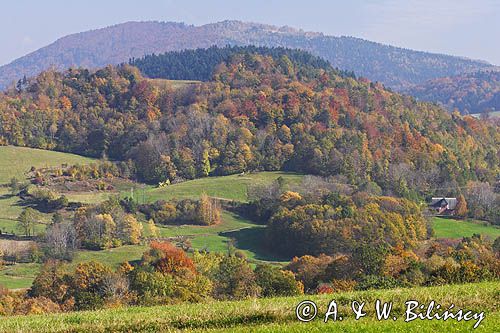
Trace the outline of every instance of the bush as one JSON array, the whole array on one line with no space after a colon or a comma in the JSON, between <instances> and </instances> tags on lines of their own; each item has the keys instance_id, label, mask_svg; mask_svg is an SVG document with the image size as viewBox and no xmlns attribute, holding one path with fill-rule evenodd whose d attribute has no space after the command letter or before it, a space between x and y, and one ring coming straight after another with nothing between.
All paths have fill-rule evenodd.
<instances>
[{"instance_id":1,"label":"bush","mask_svg":"<svg viewBox=\"0 0 500 333\"><path fill-rule=\"evenodd\" d=\"M302 283L296 281L293 273L289 271L285 271L267 264L261 264L256 267L255 271L256 281L261 290L261 295L265 297L282 296L290 296L302 294L304 288Z\"/></svg>"},{"instance_id":2,"label":"bush","mask_svg":"<svg viewBox=\"0 0 500 333\"><path fill-rule=\"evenodd\" d=\"M382 276L374 275L367 275L360 281L356 287L357 290L380 289L387 289L401 287L404 285L397 280L391 277Z\"/></svg>"},{"instance_id":3,"label":"bush","mask_svg":"<svg viewBox=\"0 0 500 333\"><path fill-rule=\"evenodd\" d=\"M141 298L141 302L147 304L153 304L157 302L161 299L167 298L172 296L174 289L174 281L172 276L163 274L161 272L149 271L141 269L136 269L130 273L130 288L138 294Z\"/></svg>"},{"instance_id":4,"label":"bush","mask_svg":"<svg viewBox=\"0 0 500 333\"><path fill-rule=\"evenodd\" d=\"M254 273L246 260L238 258L229 254L228 256L223 257L215 274L214 281L214 293L216 298L223 299L241 299L249 297L257 297L260 293L260 288L256 282L256 277Z\"/></svg>"}]
</instances>

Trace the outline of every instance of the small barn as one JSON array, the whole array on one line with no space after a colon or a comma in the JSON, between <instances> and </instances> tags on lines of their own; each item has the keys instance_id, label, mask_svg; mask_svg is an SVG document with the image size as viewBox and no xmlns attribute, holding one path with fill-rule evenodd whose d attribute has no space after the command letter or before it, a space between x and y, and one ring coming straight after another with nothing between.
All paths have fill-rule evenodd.
<instances>
[{"instance_id":1,"label":"small barn","mask_svg":"<svg viewBox=\"0 0 500 333\"><path fill-rule=\"evenodd\" d=\"M429 206L429 208L434 214L439 215L454 215L457 204L457 198L435 197L433 197Z\"/></svg>"}]
</instances>

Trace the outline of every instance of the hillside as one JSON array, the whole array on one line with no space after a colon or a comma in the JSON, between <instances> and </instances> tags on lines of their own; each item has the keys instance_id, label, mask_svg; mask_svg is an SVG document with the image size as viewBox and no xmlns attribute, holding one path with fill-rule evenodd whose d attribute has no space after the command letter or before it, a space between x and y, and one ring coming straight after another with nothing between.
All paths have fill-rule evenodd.
<instances>
[{"instance_id":1,"label":"hillside","mask_svg":"<svg viewBox=\"0 0 500 333\"><path fill-rule=\"evenodd\" d=\"M392 93L380 85L352 77L294 55L292 50L266 56L246 50L242 53L235 49L231 56L217 67L211 81L190 85L184 89L172 89L143 78L137 69L127 65L105 68L94 72L84 69L61 72L49 71L27 81L20 91L12 90L0 96L0 113L4 120L0 132L0 141L9 144L64 151L97 158L104 156L125 162L121 168L139 180L151 184L253 171L288 171L325 176L342 176L344 182L361 186L373 182L386 194L409 197L432 195L432 190L442 184L464 186L469 181L478 179L493 183L498 175L499 132L496 126L468 117L463 118L451 115L435 105L415 102L412 98Z\"/></svg>"},{"instance_id":2,"label":"hillside","mask_svg":"<svg viewBox=\"0 0 500 333\"><path fill-rule=\"evenodd\" d=\"M32 167L39 168L43 168L53 166L58 166L64 163L71 164L81 164L90 163L92 160L88 158L71 154L51 151L27 148L24 147L0 146L0 230L3 232L9 232L16 231L16 220L23 208L18 203L18 198L14 196L9 196L9 189L2 186L5 185L14 177L21 181L25 179L27 174Z\"/></svg>"},{"instance_id":3,"label":"hillside","mask_svg":"<svg viewBox=\"0 0 500 333\"><path fill-rule=\"evenodd\" d=\"M485 313L485 318L479 325L477 332L493 332L500 317L498 310L498 282L419 288L341 293L335 293L329 295L269 298L256 300L252 299L235 302L210 302L198 304L184 304L171 306L133 307L68 313L7 317L0 321L0 331L5 332L84 332L91 330L95 332L130 332L165 332L169 331L192 332L208 331L215 332L302 332L306 330L312 332L371 332L375 331L384 332L446 332L470 332L476 320L458 322L451 319L447 321L435 320L404 322L404 303L408 300L416 300L423 303L434 299L445 310L452 302L456 309L465 309ZM295 317L295 306L305 299L312 300L318 304L318 318L308 323L300 323ZM389 320L376 321L373 305L377 298L385 302L394 302L393 314L397 315L397 321ZM333 298L339 302L339 312L346 320L326 323L322 322L328 304ZM353 300L366 301L367 316L358 321L354 320L349 304Z\"/></svg>"},{"instance_id":4,"label":"hillside","mask_svg":"<svg viewBox=\"0 0 500 333\"><path fill-rule=\"evenodd\" d=\"M7 183L13 177L17 177L19 180L25 178L25 174L29 171L31 167L41 168L53 166L58 166L64 163L70 164L85 163L90 163L92 160L86 157L65 153L53 151L35 149L22 147L4 146L0 146L0 184Z\"/></svg>"},{"instance_id":5,"label":"hillside","mask_svg":"<svg viewBox=\"0 0 500 333\"><path fill-rule=\"evenodd\" d=\"M279 258L254 247L261 241L292 244L290 238L308 239L298 253L335 255L335 241L345 253L356 254L361 240L366 240L365 249L373 249L372 244L382 239L391 247L401 241L412 247L427 241L427 227L416 202L423 201L439 187L450 188L450 192L474 182L487 192L498 176L499 130L494 124L449 113L439 107L388 91L381 85L353 77L327 66L319 65L302 51L282 50L261 52L237 49L216 66L211 80L173 87L171 83L143 77L138 68L128 65L110 66L97 70L73 69L62 72L51 70L29 79L21 87L0 94L0 143L64 151L104 159L89 166L67 166L31 177L32 186L18 195L4 196L10 200L22 200L43 212L60 212L63 224L51 224L46 233L52 235L67 227L81 245L65 244L58 256L74 255L78 259L92 257L90 250L114 266L118 260L141 258L140 242L152 234L177 242L185 249L209 249L216 252L226 252L234 239L239 253L252 260L282 261L293 251L282 248ZM9 265L3 272L11 287L27 286L41 266L33 262ZM214 198L192 201L179 199L199 196L203 190L211 196L237 200L226 211L224 206L214 214L206 214L201 210L216 205ZM131 200L112 198L74 213L69 201L97 202L107 194L130 192ZM243 206L248 198L245 185L271 184L269 188L259 189L266 199ZM492 221L495 217L495 203L476 207L468 199L468 206ZM299 182L300 174L312 174L297 192L286 193L286 180ZM367 275L357 274L361 289L377 282L363 280ZM263 223L272 227L272 239L263 236ZM148 183L132 193L129 188L135 183ZM321 194L324 190L343 192L340 196ZM230 208L241 209L241 216L229 214ZM307 290L316 290L318 281L307 284ZM364 263L353 256L347 265ZM140 232L149 228L150 222L161 230ZM475 238L463 241L481 244L484 240ZM333 226L337 223L348 227L341 232ZM264 173L260 171L296 172L292 174ZM376 272L372 268L358 267L358 271ZM174 199L170 202L148 202L156 199ZM430 269L425 271L426 278L433 282ZM49 257L54 246L46 246L46 252ZM110 220L109 227L94 227ZM123 245L130 246L126 251L115 251ZM27 237L38 232L24 229ZM307 228L312 218L316 219L313 228ZM479 281L473 276L461 282ZM491 243L483 245L490 252Z\"/></svg>"},{"instance_id":6,"label":"hillside","mask_svg":"<svg viewBox=\"0 0 500 333\"><path fill-rule=\"evenodd\" d=\"M214 45L224 46L228 44L237 45L279 46L302 49L329 60L333 66L345 70L352 71L373 81L379 81L390 87L398 89L434 78L453 75L489 67L488 63L456 57L410 50L381 44L351 37L336 37L284 27L278 27L260 24L235 21L226 21L217 23L197 26L168 22L130 22L66 36L49 45L0 67L0 88L4 88L23 77L35 75L53 66L57 69L64 69L71 67L99 68L109 64L117 64L149 54L176 50L204 48Z\"/></svg>"},{"instance_id":7,"label":"hillside","mask_svg":"<svg viewBox=\"0 0 500 333\"><path fill-rule=\"evenodd\" d=\"M438 102L451 111L457 109L463 114L480 114L486 112L494 112L500 110L500 71L481 71L479 72L469 73L451 77L446 77L434 79L407 89L406 92L421 100L426 101Z\"/></svg>"}]
</instances>

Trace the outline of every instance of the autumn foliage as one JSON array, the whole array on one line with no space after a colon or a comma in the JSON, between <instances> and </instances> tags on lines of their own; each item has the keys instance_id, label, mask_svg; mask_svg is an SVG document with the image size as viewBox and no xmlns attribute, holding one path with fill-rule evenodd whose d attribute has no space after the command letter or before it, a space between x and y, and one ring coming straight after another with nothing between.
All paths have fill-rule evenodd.
<instances>
[{"instance_id":1,"label":"autumn foliage","mask_svg":"<svg viewBox=\"0 0 500 333\"><path fill-rule=\"evenodd\" d=\"M151 242L150 249L149 253L145 254L145 258L151 257L152 263L156 270L162 273L167 274L175 274L185 269L190 271L195 272L194 262L190 259L182 249L176 247L170 243L166 242Z\"/></svg>"}]
</instances>

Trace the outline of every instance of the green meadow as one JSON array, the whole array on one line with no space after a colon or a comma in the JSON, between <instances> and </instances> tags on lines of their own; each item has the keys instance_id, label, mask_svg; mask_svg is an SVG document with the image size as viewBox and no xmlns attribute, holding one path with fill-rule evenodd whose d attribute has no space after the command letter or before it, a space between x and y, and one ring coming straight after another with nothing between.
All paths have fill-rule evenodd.
<instances>
[{"instance_id":1,"label":"green meadow","mask_svg":"<svg viewBox=\"0 0 500 333\"><path fill-rule=\"evenodd\" d=\"M212 301L196 304L185 303L181 304L147 307L126 307L101 310L66 313L7 317L0 321L0 332L234 332L419 332L497 332L500 315L498 306L500 298L498 281L473 284L399 289L336 293L328 295L314 295L257 299L251 299L240 301ZM453 302L455 308L479 312L484 311L485 317L477 329L473 330L474 321L428 321L416 320L408 323L404 321L405 305L406 300L415 300L426 305L433 299L446 310ZM316 319L307 323L302 323L297 320L295 314L296 305L306 299L312 300L317 304L318 312ZM392 316L398 318L379 321L375 319L374 303L378 299L387 302L393 302ZM333 299L337 301L339 314L344 320L322 322L329 303ZM356 321L350 308L350 303L354 300L365 303L366 316Z\"/></svg>"},{"instance_id":2,"label":"green meadow","mask_svg":"<svg viewBox=\"0 0 500 333\"><path fill-rule=\"evenodd\" d=\"M474 234L479 234L490 237L494 239L500 236L500 228L489 224L485 222L464 220L457 220L448 218L434 217L432 222L435 237L440 238L460 238L470 236Z\"/></svg>"},{"instance_id":3,"label":"green meadow","mask_svg":"<svg viewBox=\"0 0 500 333\"><path fill-rule=\"evenodd\" d=\"M7 183L12 177L16 177L20 179L24 179L26 174L32 166L39 168L55 166L58 166L64 163L73 164L79 164L90 163L92 159L72 154L22 147L4 146L0 146L0 184Z\"/></svg>"},{"instance_id":4,"label":"green meadow","mask_svg":"<svg viewBox=\"0 0 500 333\"><path fill-rule=\"evenodd\" d=\"M72 154L36 149L22 147L4 146L0 146L0 186L6 184L14 177L21 181L25 179L27 173L32 167L39 168L58 166L65 163L72 164L79 164L90 163L92 159ZM16 224L16 220L23 208L18 197L12 196L7 187L0 187L0 230L5 233L19 233ZM42 222L50 221L50 217L41 214L41 218ZM44 231L44 226L40 225L36 227L36 231Z\"/></svg>"}]
</instances>

